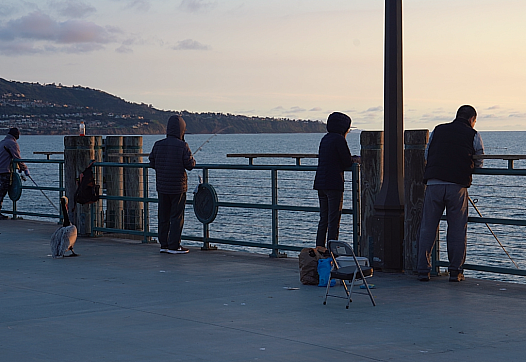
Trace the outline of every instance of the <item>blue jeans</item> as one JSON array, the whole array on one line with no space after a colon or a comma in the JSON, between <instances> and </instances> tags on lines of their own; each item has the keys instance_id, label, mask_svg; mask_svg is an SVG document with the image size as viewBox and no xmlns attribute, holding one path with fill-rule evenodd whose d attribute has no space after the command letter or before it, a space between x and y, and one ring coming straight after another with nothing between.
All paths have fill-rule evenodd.
<instances>
[{"instance_id":1,"label":"blue jeans","mask_svg":"<svg viewBox=\"0 0 526 362\"><path fill-rule=\"evenodd\" d=\"M186 199L186 193L178 194L166 194L158 193L158 238L162 249L176 250L180 247L182 231L184 223L184 215Z\"/></svg>"},{"instance_id":2,"label":"blue jeans","mask_svg":"<svg viewBox=\"0 0 526 362\"><path fill-rule=\"evenodd\" d=\"M335 190L318 190L318 194L320 207L320 218L317 231L316 246L326 246L326 240L338 240L339 232L339 227L343 202L343 191Z\"/></svg>"},{"instance_id":3,"label":"blue jeans","mask_svg":"<svg viewBox=\"0 0 526 362\"><path fill-rule=\"evenodd\" d=\"M467 236L468 206L468 195L467 188L454 184L448 184L444 185L430 185L426 187L423 211L418 244L418 266L417 268L419 273L428 273L431 269L431 252L434 246L438 227L444 209L446 210L447 222L447 250L449 262L449 271L458 272L462 272L464 263L466 258Z\"/></svg>"}]
</instances>

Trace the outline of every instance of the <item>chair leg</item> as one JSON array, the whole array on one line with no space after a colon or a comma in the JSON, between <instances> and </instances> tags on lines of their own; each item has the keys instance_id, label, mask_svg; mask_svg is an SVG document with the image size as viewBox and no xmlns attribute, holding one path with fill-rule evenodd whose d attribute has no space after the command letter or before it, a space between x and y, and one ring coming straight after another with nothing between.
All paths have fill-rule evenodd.
<instances>
[{"instance_id":1,"label":"chair leg","mask_svg":"<svg viewBox=\"0 0 526 362\"><path fill-rule=\"evenodd\" d=\"M326 303L329 292L331 282L332 278L331 280L330 276L327 284L325 298L323 302L323 305L326 305Z\"/></svg>"},{"instance_id":2,"label":"chair leg","mask_svg":"<svg viewBox=\"0 0 526 362\"><path fill-rule=\"evenodd\" d=\"M365 284L367 292L368 292L370 298L373 305L374 306L376 306L376 304L373 296L371 292L367 282L365 278L363 278L363 283Z\"/></svg>"}]
</instances>

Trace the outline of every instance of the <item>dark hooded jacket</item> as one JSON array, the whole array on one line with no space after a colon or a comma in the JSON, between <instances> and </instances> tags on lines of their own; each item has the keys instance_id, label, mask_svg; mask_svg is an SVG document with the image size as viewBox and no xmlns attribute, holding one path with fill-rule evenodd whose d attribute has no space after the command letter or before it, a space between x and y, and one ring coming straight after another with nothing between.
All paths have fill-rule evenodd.
<instances>
[{"instance_id":1,"label":"dark hooded jacket","mask_svg":"<svg viewBox=\"0 0 526 362\"><path fill-rule=\"evenodd\" d=\"M180 194L187 192L187 175L185 170L192 170L195 166L196 162L187 143L183 140L186 128L186 124L182 117L178 116L173 116L168 120L167 129L167 138L155 142L149 157L151 167L156 170L156 188L159 193L168 194Z\"/></svg>"},{"instance_id":2,"label":"dark hooded jacket","mask_svg":"<svg viewBox=\"0 0 526 362\"><path fill-rule=\"evenodd\" d=\"M349 129L351 124L351 119L343 114L338 114L333 118L331 113L327 122L327 133L322 139L319 146L318 159L318 164L314 184L314 189L319 190L335 190L344 191L344 170L352 166L353 161L345 136L344 136Z\"/></svg>"}]
</instances>

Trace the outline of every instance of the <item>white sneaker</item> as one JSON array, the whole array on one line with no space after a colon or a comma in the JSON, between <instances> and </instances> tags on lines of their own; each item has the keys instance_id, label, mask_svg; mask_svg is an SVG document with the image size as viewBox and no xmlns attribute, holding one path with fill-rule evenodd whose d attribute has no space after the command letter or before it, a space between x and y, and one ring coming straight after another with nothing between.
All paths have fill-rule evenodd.
<instances>
[{"instance_id":1,"label":"white sneaker","mask_svg":"<svg viewBox=\"0 0 526 362\"><path fill-rule=\"evenodd\" d=\"M189 249L185 248L181 246L179 248L175 250L167 249L166 250L167 253L174 254L184 254L189 252Z\"/></svg>"},{"instance_id":2,"label":"white sneaker","mask_svg":"<svg viewBox=\"0 0 526 362\"><path fill-rule=\"evenodd\" d=\"M168 253L169 251L169 249L161 248L160 251L160 253Z\"/></svg>"}]
</instances>

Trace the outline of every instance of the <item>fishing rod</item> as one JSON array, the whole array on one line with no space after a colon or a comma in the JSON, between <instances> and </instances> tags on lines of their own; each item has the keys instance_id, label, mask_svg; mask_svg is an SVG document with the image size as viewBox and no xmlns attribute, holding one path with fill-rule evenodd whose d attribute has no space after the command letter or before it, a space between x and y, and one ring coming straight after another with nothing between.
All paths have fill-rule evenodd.
<instances>
[{"instance_id":1,"label":"fishing rod","mask_svg":"<svg viewBox=\"0 0 526 362\"><path fill-rule=\"evenodd\" d=\"M204 145L208 143L213 137L217 136L217 134L218 134L226 129L230 128L232 126L228 126L218 131L208 138L201 146L197 148L197 150L193 153L194 155L202 149Z\"/></svg>"},{"instance_id":2,"label":"fishing rod","mask_svg":"<svg viewBox=\"0 0 526 362\"><path fill-rule=\"evenodd\" d=\"M36 187L40 189L41 193L45 196L50 203L57 211L58 212L60 212L58 208L57 207L43 191L34 180L30 175L27 175L35 185Z\"/></svg>"},{"instance_id":3,"label":"fishing rod","mask_svg":"<svg viewBox=\"0 0 526 362\"><path fill-rule=\"evenodd\" d=\"M485 223L486 226L489 230L500 246L512 262L518 270L519 269L520 269L516 262L514 261L510 255L506 250L503 245L495 234L491 228L488 224L489 223ZM481 218L483 217L479 210L472 199L468 195L468 198L470 202Z\"/></svg>"}]
</instances>

